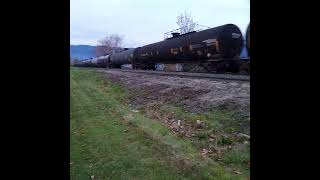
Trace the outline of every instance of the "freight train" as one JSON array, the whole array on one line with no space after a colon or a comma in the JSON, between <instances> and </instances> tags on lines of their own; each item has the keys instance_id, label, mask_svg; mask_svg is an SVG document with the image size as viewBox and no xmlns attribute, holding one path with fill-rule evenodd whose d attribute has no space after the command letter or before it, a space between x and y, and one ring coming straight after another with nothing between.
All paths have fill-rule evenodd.
<instances>
[{"instance_id":1,"label":"freight train","mask_svg":"<svg viewBox=\"0 0 320 180\"><path fill-rule=\"evenodd\" d=\"M183 34L176 33L172 33L172 37L159 42L131 49L126 49L120 52L109 55L84 60L75 64L74 66L87 67L118 68L140 69L147 70L156 70L159 64L166 65L166 64L181 65L181 66L188 65L201 67L209 72L238 72L240 67L240 60L239 56L244 44L244 40L240 30L235 24L227 24L197 32L195 31ZM250 46L249 41L249 26L247 27L246 44L248 51Z\"/></svg>"}]
</instances>

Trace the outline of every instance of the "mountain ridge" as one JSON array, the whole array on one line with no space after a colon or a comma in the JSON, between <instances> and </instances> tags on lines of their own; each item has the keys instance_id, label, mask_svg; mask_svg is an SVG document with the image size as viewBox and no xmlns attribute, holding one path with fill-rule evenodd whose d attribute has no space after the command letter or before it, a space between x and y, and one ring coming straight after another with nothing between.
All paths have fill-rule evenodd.
<instances>
[{"instance_id":1,"label":"mountain ridge","mask_svg":"<svg viewBox=\"0 0 320 180\"><path fill-rule=\"evenodd\" d=\"M86 45L70 45L70 57L73 59L83 60L84 59L91 58L96 56L95 53L96 46Z\"/></svg>"}]
</instances>

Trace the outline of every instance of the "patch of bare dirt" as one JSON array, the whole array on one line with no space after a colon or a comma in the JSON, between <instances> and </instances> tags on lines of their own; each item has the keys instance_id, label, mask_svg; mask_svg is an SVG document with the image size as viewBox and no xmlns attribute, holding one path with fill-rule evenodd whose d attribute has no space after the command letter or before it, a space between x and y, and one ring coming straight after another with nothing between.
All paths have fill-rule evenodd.
<instances>
[{"instance_id":1,"label":"patch of bare dirt","mask_svg":"<svg viewBox=\"0 0 320 180\"><path fill-rule=\"evenodd\" d=\"M126 89L136 93L136 96L132 97L131 101L132 105L139 107L148 105L149 103L160 102L181 106L188 111L193 112L206 112L213 108L236 109L243 109L249 112L250 96L250 82L239 82L218 80L183 78L178 77L162 76L151 74L143 74L139 73L123 72L115 70L109 70L107 71L103 71L108 80L122 84Z\"/></svg>"}]
</instances>

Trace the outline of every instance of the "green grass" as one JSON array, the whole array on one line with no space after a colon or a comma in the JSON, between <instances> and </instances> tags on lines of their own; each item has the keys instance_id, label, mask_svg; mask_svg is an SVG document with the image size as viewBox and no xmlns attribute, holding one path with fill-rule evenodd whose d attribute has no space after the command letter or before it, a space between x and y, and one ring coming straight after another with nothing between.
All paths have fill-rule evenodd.
<instances>
[{"instance_id":1,"label":"green grass","mask_svg":"<svg viewBox=\"0 0 320 180\"><path fill-rule=\"evenodd\" d=\"M250 149L249 145L243 144L241 144L231 151L225 154L224 159L225 162L231 164L235 165L239 168L243 168L242 167L245 163L249 168L250 156Z\"/></svg>"},{"instance_id":2,"label":"green grass","mask_svg":"<svg viewBox=\"0 0 320 180\"><path fill-rule=\"evenodd\" d=\"M184 120L189 123L196 123L197 120L204 121L208 125L210 130L213 131L217 131L222 129L224 124L231 121L232 117L232 112L225 111L219 110L214 110L209 113L191 113L184 110L183 108L170 105L165 105L160 108L161 112L171 113L173 112L176 118L178 118Z\"/></svg>"},{"instance_id":3,"label":"green grass","mask_svg":"<svg viewBox=\"0 0 320 180\"><path fill-rule=\"evenodd\" d=\"M231 172L226 171L224 167L216 163L209 159L202 158L191 142L174 135L164 126L159 122L146 118L142 113L133 111L126 105L125 100L128 96L121 86L113 84L104 80L101 75L92 70L75 68L71 68L70 72L71 78L70 83L70 105L71 109L70 116L70 134L71 140L70 145L71 149L70 156L70 175L71 179L89 179L93 174L96 179L243 179L249 174L243 175L236 175Z\"/></svg>"},{"instance_id":4,"label":"green grass","mask_svg":"<svg viewBox=\"0 0 320 180\"><path fill-rule=\"evenodd\" d=\"M197 119L206 123L206 127L200 131L195 131L195 137L192 138L192 144L199 149L206 148L208 147L210 135L215 135L216 139L217 146L226 146L231 145L240 141L244 141L244 139L237 139L229 134L238 133L243 131L241 124L246 121L246 114L235 112L223 110L213 110L208 113L191 113L186 111L182 108L171 105L164 105L160 107L160 112L165 113L174 114L174 119L180 119L185 120L187 123L196 124ZM238 145L234 148L225 153L222 159L224 163L234 165L242 171L249 173L249 168L248 163L250 160L250 150L249 145Z\"/></svg>"}]
</instances>

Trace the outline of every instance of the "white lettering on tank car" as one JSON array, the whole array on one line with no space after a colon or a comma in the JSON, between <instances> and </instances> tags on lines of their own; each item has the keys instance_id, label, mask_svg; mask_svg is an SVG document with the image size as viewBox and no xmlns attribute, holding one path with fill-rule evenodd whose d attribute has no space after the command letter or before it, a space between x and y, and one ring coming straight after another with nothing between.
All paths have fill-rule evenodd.
<instances>
[{"instance_id":1,"label":"white lettering on tank car","mask_svg":"<svg viewBox=\"0 0 320 180\"><path fill-rule=\"evenodd\" d=\"M216 39L208 39L201 42L209 43L213 43L216 42Z\"/></svg>"},{"instance_id":2,"label":"white lettering on tank car","mask_svg":"<svg viewBox=\"0 0 320 180\"><path fill-rule=\"evenodd\" d=\"M239 38L241 35L237 33L232 33L232 38Z\"/></svg>"}]
</instances>

